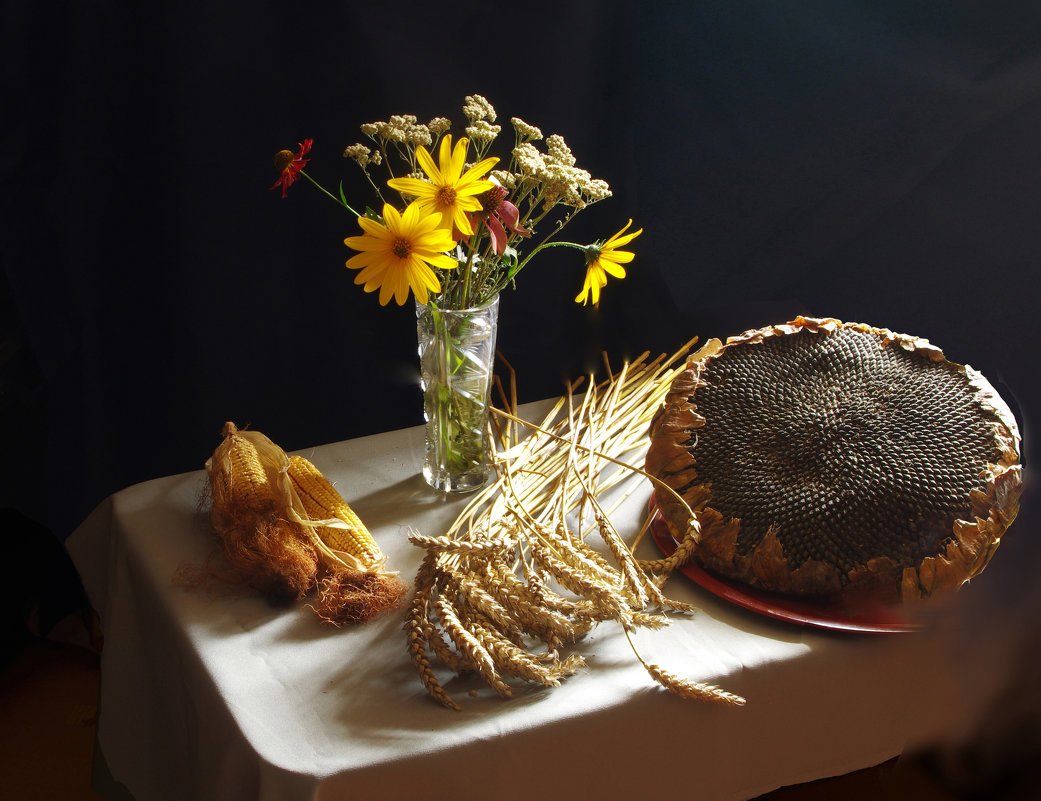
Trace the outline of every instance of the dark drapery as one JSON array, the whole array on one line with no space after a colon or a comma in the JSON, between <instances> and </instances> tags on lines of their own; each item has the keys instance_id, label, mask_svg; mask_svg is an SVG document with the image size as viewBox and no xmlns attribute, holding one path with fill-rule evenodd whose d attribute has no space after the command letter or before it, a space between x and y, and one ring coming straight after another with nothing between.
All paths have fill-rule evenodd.
<instances>
[{"instance_id":1,"label":"dark drapery","mask_svg":"<svg viewBox=\"0 0 1041 801\"><path fill-rule=\"evenodd\" d=\"M1041 11L1030 3L815 2L811 3L565 2L547 6L255 2L251 4L105 2L44 4L10 1L5 5L2 195L5 339L19 354L5 363L4 505L21 509L63 536L104 496L138 480L201 467L227 418L259 428L290 449L419 422L412 308L379 307L342 266L353 225L335 205L299 183L285 201L269 189L274 151L313 137L312 174L361 194L364 189L340 150L360 138L357 125L395 113L454 115L468 92L485 94L505 118L515 115L565 136L583 166L612 183L616 196L578 217L573 233L584 238L607 237L632 217L645 230L627 281L612 282L598 311L573 304L583 269L572 252L550 251L503 300L500 348L518 370L522 398L558 394L565 379L598 367L601 348L616 362L634 353L671 351L691 336L725 336L802 313L856 320L930 338L955 361L971 363L998 384L1016 407L1027 434L1037 393L1031 344L1037 332L1033 270L1041 244Z\"/></svg>"}]
</instances>

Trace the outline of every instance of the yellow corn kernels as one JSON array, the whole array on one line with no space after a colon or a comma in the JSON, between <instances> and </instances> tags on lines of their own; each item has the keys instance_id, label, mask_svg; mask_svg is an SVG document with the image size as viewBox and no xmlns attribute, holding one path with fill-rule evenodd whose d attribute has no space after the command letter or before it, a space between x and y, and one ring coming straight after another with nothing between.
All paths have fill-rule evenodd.
<instances>
[{"instance_id":1,"label":"yellow corn kernels","mask_svg":"<svg viewBox=\"0 0 1041 801\"><path fill-rule=\"evenodd\" d=\"M289 457L288 475L309 517L313 520L324 520L335 519L343 522L347 528L338 528L329 526L315 527L323 542L331 548L354 556L366 566L374 566L383 562L383 555L378 545L362 521L324 475L306 458L294 455Z\"/></svg>"},{"instance_id":2,"label":"yellow corn kernels","mask_svg":"<svg viewBox=\"0 0 1041 801\"><path fill-rule=\"evenodd\" d=\"M235 498L238 502L258 508L263 505L273 503L275 494L256 447L250 440L240 435L232 425L229 430L226 425L225 435L228 448L226 455L226 469L217 473L216 478L224 484L222 488L225 498Z\"/></svg>"}]
</instances>

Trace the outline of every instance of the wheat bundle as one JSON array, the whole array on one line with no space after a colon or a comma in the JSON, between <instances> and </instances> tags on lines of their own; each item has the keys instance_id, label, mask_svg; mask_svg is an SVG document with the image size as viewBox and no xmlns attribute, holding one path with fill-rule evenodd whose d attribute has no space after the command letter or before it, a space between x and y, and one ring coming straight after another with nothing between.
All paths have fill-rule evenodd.
<instances>
[{"instance_id":1,"label":"wheat bundle","mask_svg":"<svg viewBox=\"0 0 1041 801\"><path fill-rule=\"evenodd\" d=\"M429 695L449 709L460 708L437 679L431 657L456 673L474 672L502 697L511 696L514 681L549 687L558 685L584 664L579 652L564 653L599 622L618 622L643 667L655 682L681 697L739 706L745 700L716 686L679 677L642 658L632 639L636 628L659 629L669 624L668 612L689 612L693 608L666 597L661 590L669 574L686 559L698 531L694 524L677 553L667 559L640 562L633 553L637 540L625 542L610 517L633 487L629 479L651 478L631 464L642 461L648 425L675 373L672 365L687 349L669 359L664 356L649 362L646 353L600 384L591 385L579 400L573 384L539 425L527 423L506 409L494 409L493 427L498 445L493 459L498 479L475 497L443 537L427 537L414 532L409 540L425 552L405 622L407 647ZM504 407L516 408L516 388L508 399L500 386Z\"/></svg>"}]
</instances>

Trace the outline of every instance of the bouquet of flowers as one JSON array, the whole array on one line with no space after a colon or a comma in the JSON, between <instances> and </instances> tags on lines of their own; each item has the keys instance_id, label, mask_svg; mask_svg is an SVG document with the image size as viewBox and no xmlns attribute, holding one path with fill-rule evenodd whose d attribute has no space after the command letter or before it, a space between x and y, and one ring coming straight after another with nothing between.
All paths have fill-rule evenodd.
<instances>
[{"instance_id":1,"label":"bouquet of flowers","mask_svg":"<svg viewBox=\"0 0 1041 801\"><path fill-rule=\"evenodd\" d=\"M467 96L462 110L467 122L463 136L453 139L450 120L440 117L421 124L413 114L360 126L370 144L352 144L342 154L357 163L383 207L359 212L349 204L341 183L337 195L326 189L305 171L314 140L303 140L296 151L281 150L274 160L279 176L272 189L281 187L282 197L301 176L356 217L360 232L343 240L355 253L346 262L366 292L379 291L379 304L402 304L415 295L427 445L423 474L432 486L451 492L481 487L488 475L487 405L492 381L499 293L511 285L536 254L551 247L570 247L585 253L585 280L575 302L597 304L609 275L621 279L635 254L621 249L643 232L630 230L632 219L611 238L584 245L556 238L579 211L612 195L608 184L576 165L576 160L561 135L546 136L543 151L535 143L543 141L542 131L518 118L512 118L513 145L503 158L491 154L502 128L490 103L480 95ZM389 177L378 181L374 173L385 170Z\"/></svg>"},{"instance_id":2,"label":"bouquet of flowers","mask_svg":"<svg viewBox=\"0 0 1041 801\"><path fill-rule=\"evenodd\" d=\"M401 306L412 292L419 303L445 309L465 309L485 305L511 284L536 254L550 247L571 247L585 254L585 280L575 302L597 304L608 275L621 279L634 254L620 249L642 233L642 229L630 232L631 220L611 238L586 245L558 240L557 236L579 211L612 195L608 184L575 165L577 161L561 135L546 136L543 151L535 144L543 140L542 131L517 117L512 118L513 145L505 159L491 154L502 129L493 106L481 95L466 96L462 110L467 122L463 136L453 140L450 121L442 116L421 124L414 115L394 115L389 121L363 124L361 130L371 143L349 145L342 154L359 165L383 207L358 212L348 203L341 186L337 196L323 187L304 170L314 140L303 140L296 151L281 150L274 159L283 196L301 175L356 217L361 233L345 238L345 244L356 252L345 265L359 271L354 281L368 292L378 291L381 306L392 298ZM385 169L390 178L381 183L373 173Z\"/></svg>"}]
</instances>

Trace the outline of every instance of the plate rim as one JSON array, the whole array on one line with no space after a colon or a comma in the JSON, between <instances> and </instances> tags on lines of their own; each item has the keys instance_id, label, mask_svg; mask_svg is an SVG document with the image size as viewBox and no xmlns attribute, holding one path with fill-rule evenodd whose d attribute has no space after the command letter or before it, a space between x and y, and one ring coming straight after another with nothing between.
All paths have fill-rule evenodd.
<instances>
[{"instance_id":1,"label":"plate rim","mask_svg":"<svg viewBox=\"0 0 1041 801\"><path fill-rule=\"evenodd\" d=\"M854 615L810 599L795 598L755 588L708 572L691 558L676 569L691 581L709 593L741 608L773 619L808 627L838 631L873 633L907 633L919 631L923 626L909 620L894 609L872 610L861 615ZM666 557L671 556L678 544L652 497L649 507L651 515L649 530L654 542Z\"/></svg>"}]
</instances>

